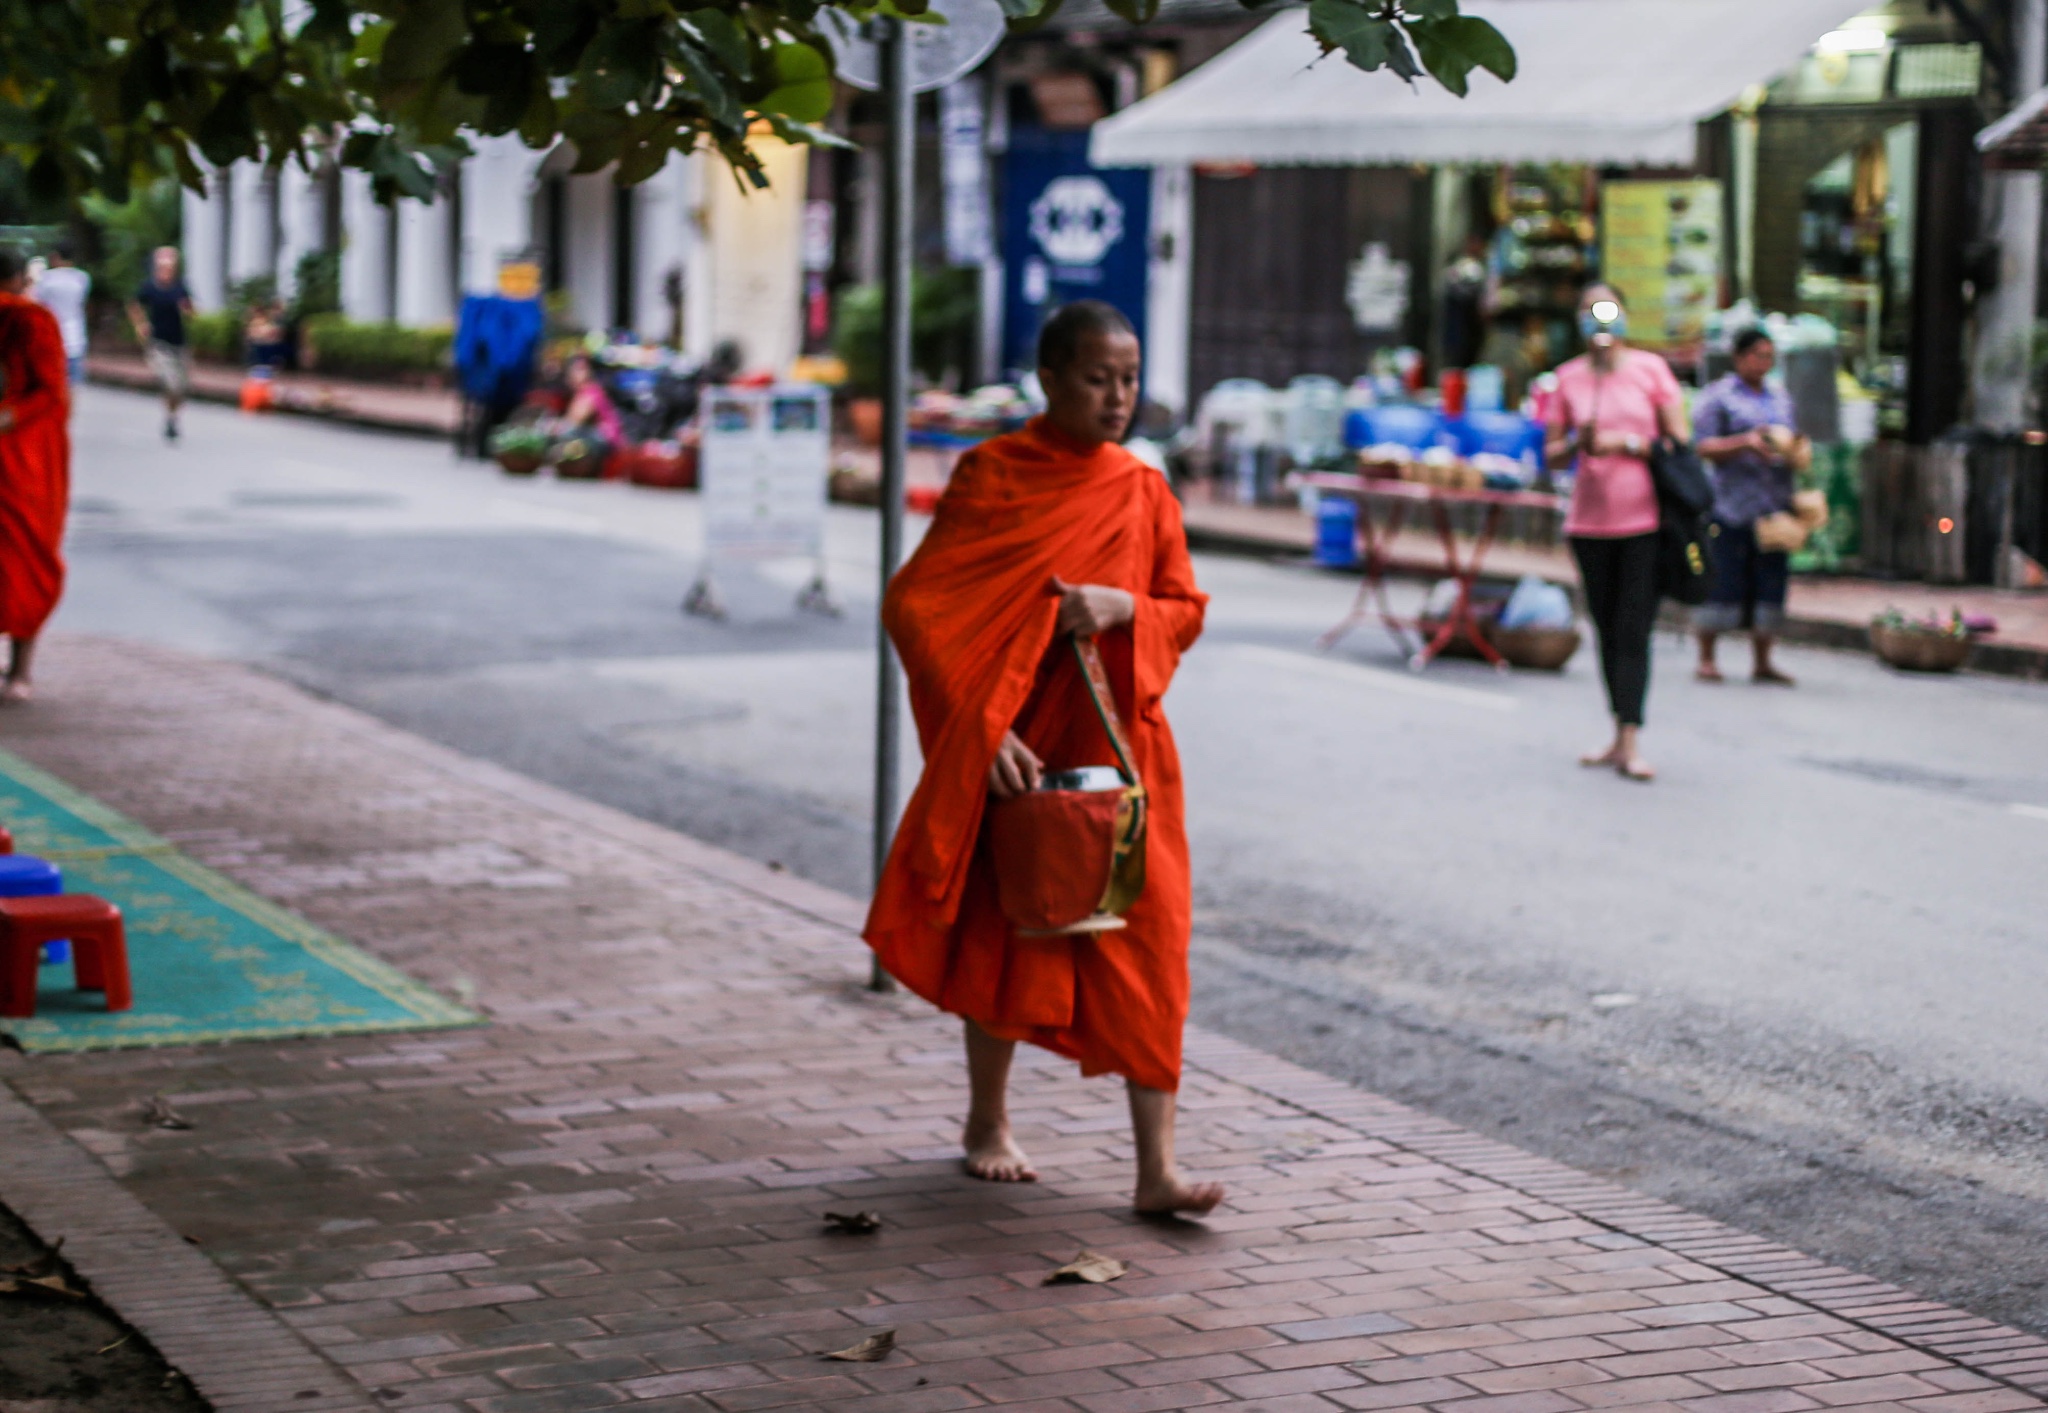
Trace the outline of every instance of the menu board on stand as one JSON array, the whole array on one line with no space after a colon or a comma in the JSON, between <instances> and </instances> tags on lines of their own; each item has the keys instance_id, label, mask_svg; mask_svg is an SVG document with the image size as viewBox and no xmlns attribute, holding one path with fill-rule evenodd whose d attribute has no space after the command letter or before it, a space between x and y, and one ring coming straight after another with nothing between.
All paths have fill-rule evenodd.
<instances>
[{"instance_id":1,"label":"menu board on stand","mask_svg":"<svg viewBox=\"0 0 2048 1413\"><path fill-rule=\"evenodd\" d=\"M717 387L706 391L700 415L699 493L704 526L704 546L699 575L682 604L687 613L723 620L727 611L715 577L720 566L729 562L810 557L816 570L798 597L798 607L834 616L840 612L825 583L824 540L830 448L830 393L824 388L796 383L759 388Z\"/></svg>"},{"instance_id":2,"label":"menu board on stand","mask_svg":"<svg viewBox=\"0 0 2048 1413\"><path fill-rule=\"evenodd\" d=\"M1719 306L1723 232L1721 183L1711 180L1609 181L1602 186L1602 277L1622 290L1628 300L1630 342L1675 354L1696 350L1703 339L1707 316Z\"/></svg>"}]
</instances>

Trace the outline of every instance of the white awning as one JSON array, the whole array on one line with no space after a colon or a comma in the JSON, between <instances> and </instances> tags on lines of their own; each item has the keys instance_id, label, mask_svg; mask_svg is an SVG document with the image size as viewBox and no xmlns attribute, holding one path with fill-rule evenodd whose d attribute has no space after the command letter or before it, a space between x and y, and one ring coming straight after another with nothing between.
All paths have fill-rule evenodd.
<instances>
[{"instance_id":1,"label":"white awning","mask_svg":"<svg viewBox=\"0 0 2048 1413\"><path fill-rule=\"evenodd\" d=\"M1694 161L1695 123L1733 106L1747 87L1773 79L1796 63L1821 36L1869 6L1870 0L1465 0L1461 11L1492 21L1518 52L1518 77L1505 84L1475 69L1467 98L1459 99L1425 78L1411 87L1385 71L1363 74L1338 54L1321 58L1302 9L1284 11L1182 80L1093 126L1090 160L1102 166L1243 162L1261 165L1371 165L1450 162L1565 161L1684 166Z\"/></svg>"},{"instance_id":2,"label":"white awning","mask_svg":"<svg viewBox=\"0 0 2048 1413\"><path fill-rule=\"evenodd\" d=\"M2031 170L2037 168L2048 153L2048 86L2038 90L1998 121L1976 134L1975 145L1986 158L1986 165L1995 169Z\"/></svg>"}]
</instances>

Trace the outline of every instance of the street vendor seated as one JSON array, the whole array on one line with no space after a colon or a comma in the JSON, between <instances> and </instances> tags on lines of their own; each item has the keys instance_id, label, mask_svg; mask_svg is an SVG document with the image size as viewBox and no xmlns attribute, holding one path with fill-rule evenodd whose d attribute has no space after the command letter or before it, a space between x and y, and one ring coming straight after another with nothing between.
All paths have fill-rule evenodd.
<instances>
[{"instance_id":1,"label":"street vendor seated","mask_svg":"<svg viewBox=\"0 0 2048 1413\"><path fill-rule=\"evenodd\" d=\"M556 436L558 446L577 440L599 444L595 449L598 455L619 445L625 438L619 415L587 355L579 353L570 358L565 370L568 401L563 413L552 421L550 429Z\"/></svg>"}]
</instances>

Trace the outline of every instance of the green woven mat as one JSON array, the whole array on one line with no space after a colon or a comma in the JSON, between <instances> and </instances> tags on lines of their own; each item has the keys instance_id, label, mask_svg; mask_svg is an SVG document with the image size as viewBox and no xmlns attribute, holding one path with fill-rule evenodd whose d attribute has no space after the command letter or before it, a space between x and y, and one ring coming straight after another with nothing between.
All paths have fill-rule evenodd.
<instances>
[{"instance_id":1,"label":"green woven mat","mask_svg":"<svg viewBox=\"0 0 2048 1413\"><path fill-rule=\"evenodd\" d=\"M62 867L67 891L96 894L117 903L124 915L134 1003L129 1012L107 1013L101 994L76 991L69 963L41 966L35 1018L0 1018L0 1030L28 1051L66 1051L430 1029L480 1023L483 1019L360 950L199 865L147 830L9 753L0 750L0 822L13 832L17 852L46 858Z\"/></svg>"}]
</instances>

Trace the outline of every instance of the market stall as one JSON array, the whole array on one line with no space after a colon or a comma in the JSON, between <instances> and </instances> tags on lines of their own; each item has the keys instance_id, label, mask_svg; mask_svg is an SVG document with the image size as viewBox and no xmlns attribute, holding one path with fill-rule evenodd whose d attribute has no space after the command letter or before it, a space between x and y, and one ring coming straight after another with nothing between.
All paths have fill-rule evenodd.
<instances>
[{"instance_id":1,"label":"market stall","mask_svg":"<svg viewBox=\"0 0 2048 1413\"><path fill-rule=\"evenodd\" d=\"M1296 14L1275 17L1181 80L1093 126L1091 161L1186 171L1193 192L1185 337L1192 408L1190 499L1277 507L1297 493L1324 524L1323 562L1342 563L1364 527L1288 471L1343 472L1379 438L1304 457L1281 429L1305 380L1335 381L1351 411L1401 408L1452 419L1473 408L1541 419L1546 373L1581 350L1575 308L1592 278L1619 286L1629 304L1629 342L1662 354L1694 389L1723 374L1734 334L1763 326L1778 344L1780 377L1818 448L1810 485L1825 491L1834 518L1794 561L1798 569L1853 567L1874 442L1927 442L1959 417L1970 163L1955 137L1981 97L1981 52L1969 27L1938 9L1837 0L1470 0L1516 49L1520 69L1510 83L1475 72L1467 95L1363 72L1323 54ZM1982 141L1994 154L2048 129L2046 94ZM1448 507L1466 535L1484 527L1475 507ZM1542 520L1518 509L1502 522L1506 537Z\"/></svg>"},{"instance_id":2,"label":"market stall","mask_svg":"<svg viewBox=\"0 0 2048 1413\"><path fill-rule=\"evenodd\" d=\"M1421 483L1388 477L1335 473L1310 473L1301 484L1319 494L1355 504L1359 540L1363 551L1364 578L1349 614L1317 640L1317 647L1328 649L1363 620L1376 615L1409 657L1410 667L1418 671L1447 650L1461 644L1498 669L1509 665L1475 606L1475 589L1504 512L1511 510L1535 511L1554 525L1563 511L1558 497L1550 493ZM1440 537L1446 582L1454 586L1449 602L1438 615L1402 616L1394 614L1383 590L1388 564L1387 549L1410 509L1428 513ZM1462 546L1453 526L1453 511L1461 508L1479 511L1479 531Z\"/></svg>"}]
</instances>

